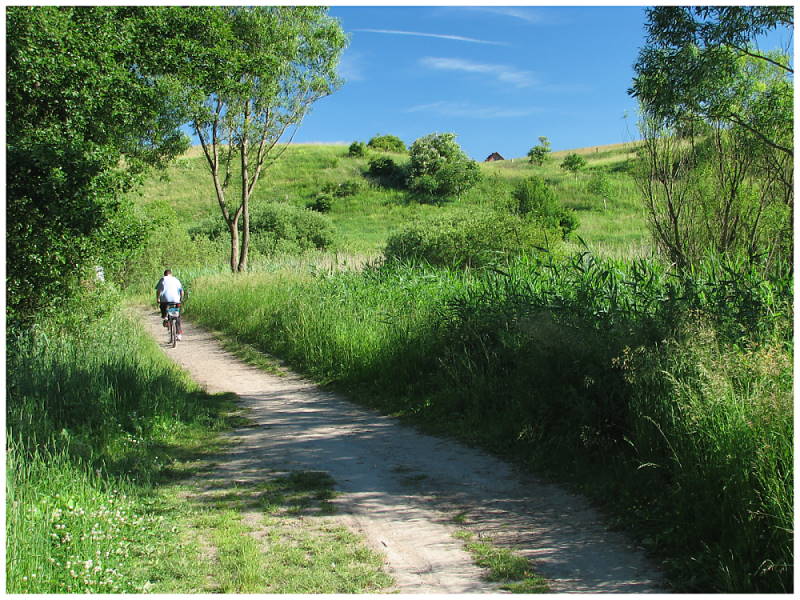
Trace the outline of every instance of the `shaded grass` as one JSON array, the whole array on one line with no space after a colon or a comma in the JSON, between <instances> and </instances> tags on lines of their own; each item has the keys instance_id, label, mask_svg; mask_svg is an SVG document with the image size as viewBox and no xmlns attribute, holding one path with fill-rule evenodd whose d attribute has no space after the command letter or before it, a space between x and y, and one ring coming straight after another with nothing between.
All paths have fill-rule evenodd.
<instances>
[{"instance_id":1,"label":"shaded grass","mask_svg":"<svg viewBox=\"0 0 800 600\"><path fill-rule=\"evenodd\" d=\"M272 475L259 482L237 483L211 480L211 488L199 491L195 488L184 489L184 513L178 524L182 537L191 541L197 548L205 547L200 564L204 583L193 591L225 593L360 593L377 591L391 584L391 579L382 570L382 558L366 548L362 539L330 520L334 482L327 473L301 471ZM164 496L173 505L177 496L174 491ZM175 591L161 586L153 591Z\"/></svg>"},{"instance_id":2,"label":"shaded grass","mask_svg":"<svg viewBox=\"0 0 800 600\"><path fill-rule=\"evenodd\" d=\"M10 344L7 384L8 410L6 561L7 590L11 592L46 593L72 592L145 592L160 565L181 561L181 549L173 544L168 522L150 509L154 486L197 473L204 466L204 458L222 447L215 435L238 421L230 395L206 395L178 371L139 327L118 310L105 310L103 301L83 309L72 305L61 322L46 323ZM112 295L104 298L109 302L119 300Z\"/></svg>"}]
</instances>

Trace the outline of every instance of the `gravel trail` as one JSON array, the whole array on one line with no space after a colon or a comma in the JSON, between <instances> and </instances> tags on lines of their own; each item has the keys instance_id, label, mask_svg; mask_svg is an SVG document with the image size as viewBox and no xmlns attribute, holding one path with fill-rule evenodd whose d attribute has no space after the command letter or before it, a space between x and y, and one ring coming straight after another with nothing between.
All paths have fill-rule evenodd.
<instances>
[{"instance_id":1,"label":"gravel trail","mask_svg":"<svg viewBox=\"0 0 800 600\"><path fill-rule=\"evenodd\" d=\"M240 484L260 481L268 472L302 470L327 471L336 482L337 519L366 538L368 544L385 557L387 571L397 582L392 590L403 593L498 593L498 584L487 583L454 533L463 527L478 535L487 535L498 545L509 547L532 560L536 572L547 579L552 592L664 593L659 573L623 535L608 530L595 510L582 498L518 472L502 461L453 441L424 435L392 419L355 405L296 376L276 376L248 365L224 350L211 334L185 321L183 341L174 349L166 347L166 333L155 310L139 310L141 321L167 354L210 392L235 392L255 424L230 433L236 441L222 459L213 477Z\"/></svg>"}]
</instances>

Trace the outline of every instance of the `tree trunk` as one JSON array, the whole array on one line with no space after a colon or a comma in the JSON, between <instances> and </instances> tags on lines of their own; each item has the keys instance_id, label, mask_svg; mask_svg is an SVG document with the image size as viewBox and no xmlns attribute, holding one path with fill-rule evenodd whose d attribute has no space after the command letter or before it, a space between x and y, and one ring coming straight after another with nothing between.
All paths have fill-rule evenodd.
<instances>
[{"instance_id":1,"label":"tree trunk","mask_svg":"<svg viewBox=\"0 0 800 600\"><path fill-rule=\"evenodd\" d=\"M228 223L230 238L230 265L232 272L237 272L239 261L239 247L238 224L238 217Z\"/></svg>"},{"instance_id":2,"label":"tree trunk","mask_svg":"<svg viewBox=\"0 0 800 600\"><path fill-rule=\"evenodd\" d=\"M249 229L250 225L249 218L249 206L250 186L248 168L248 160L249 144L248 133L250 109L250 101L245 102L244 117L244 130L240 144L241 170L241 208L243 219L243 226L241 250L239 255L238 270L242 272L247 270L247 262L249 246Z\"/></svg>"}]
</instances>

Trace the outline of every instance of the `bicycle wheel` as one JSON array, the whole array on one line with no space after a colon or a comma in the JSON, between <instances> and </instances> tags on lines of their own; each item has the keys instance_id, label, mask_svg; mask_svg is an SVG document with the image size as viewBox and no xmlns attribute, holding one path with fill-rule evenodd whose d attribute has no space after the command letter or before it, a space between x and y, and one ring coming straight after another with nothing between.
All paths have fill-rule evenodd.
<instances>
[{"instance_id":1,"label":"bicycle wheel","mask_svg":"<svg viewBox=\"0 0 800 600\"><path fill-rule=\"evenodd\" d=\"M175 348L177 344L177 330L176 319L172 318L169 318L170 345Z\"/></svg>"}]
</instances>

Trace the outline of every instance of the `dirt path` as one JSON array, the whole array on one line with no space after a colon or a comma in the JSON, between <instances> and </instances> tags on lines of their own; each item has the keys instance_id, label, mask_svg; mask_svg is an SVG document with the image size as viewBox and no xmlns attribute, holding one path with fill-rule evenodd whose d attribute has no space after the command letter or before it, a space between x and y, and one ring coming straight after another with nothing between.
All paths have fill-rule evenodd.
<instances>
[{"instance_id":1,"label":"dirt path","mask_svg":"<svg viewBox=\"0 0 800 600\"><path fill-rule=\"evenodd\" d=\"M222 349L212 335L186 323L184 339L176 349L166 348L166 336L155 311L141 312L143 322L168 355L211 392L231 391L239 395L255 425L231 433L237 440L213 476L242 484L262 480L265 472L300 470L326 471L335 479L338 495L335 501L339 518L352 529L361 533L373 548L385 555L387 571L396 579L395 591L406 593L475 593L498 592L498 586L481 580L482 573L453 534L463 526L477 534L490 536L498 545L510 547L532 560L537 573L548 579L552 592L663 592L658 573L635 548L620 535L604 528L597 513L582 499L553 486L519 474L504 462L452 441L423 435L391 418L363 409L296 376L275 376L245 364Z\"/></svg>"}]
</instances>

